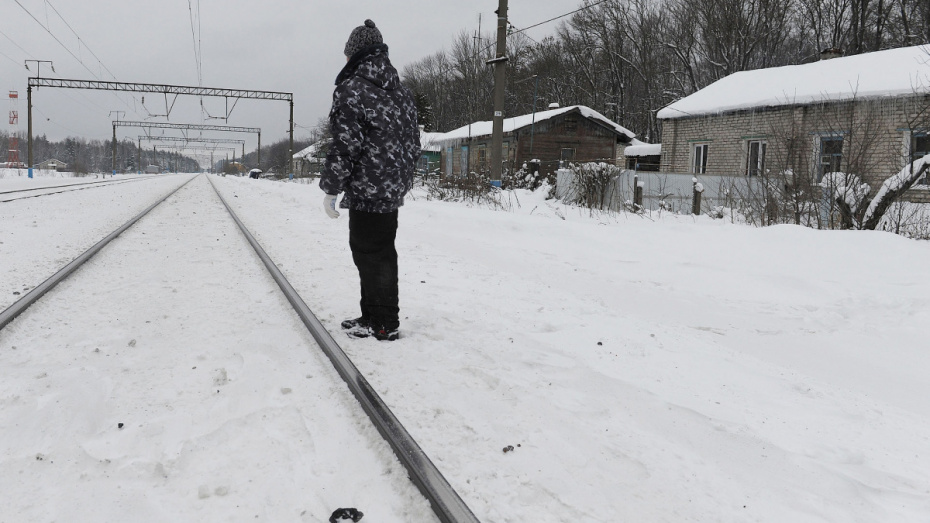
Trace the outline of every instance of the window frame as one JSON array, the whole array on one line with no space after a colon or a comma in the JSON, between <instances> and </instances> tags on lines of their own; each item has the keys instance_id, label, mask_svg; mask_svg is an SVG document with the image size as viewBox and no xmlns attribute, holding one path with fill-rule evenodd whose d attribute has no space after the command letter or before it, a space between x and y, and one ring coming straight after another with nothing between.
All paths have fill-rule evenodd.
<instances>
[{"instance_id":1,"label":"window frame","mask_svg":"<svg viewBox=\"0 0 930 523\"><path fill-rule=\"evenodd\" d=\"M451 145L446 148L446 160L447 176L451 177L454 176L454 149Z\"/></svg>"},{"instance_id":2,"label":"window frame","mask_svg":"<svg viewBox=\"0 0 930 523\"><path fill-rule=\"evenodd\" d=\"M700 142L698 143L693 143L691 149L691 164L690 168L691 174L707 174L707 161L709 153L709 142Z\"/></svg>"},{"instance_id":3,"label":"window frame","mask_svg":"<svg viewBox=\"0 0 930 523\"><path fill-rule=\"evenodd\" d=\"M484 173L488 171L490 163L488 155L488 149L486 144L480 144L476 146L477 159L476 157L476 172L480 173Z\"/></svg>"},{"instance_id":4,"label":"window frame","mask_svg":"<svg viewBox=\"0 0 930 523\"><path fill-rule=\"evenodd\" d=\"M470 168L470 149L468 145L461 145L460 150L460 162L461 176L466 177L469 175L470 171L469 166Z\"/></svg>"},{"instance_id":5,"label":"window frame","mask_svg":"<svg viewBox=\"0 0 930 523\"><path fill-rule=\"evenodd\" d=\"M816 183L820 183L823 179L825 175L831 172L842 172L842 167L845 145L845 137L841 134L825 134L819 136L817 168L816 177ZM828 142L839 142L839 153L829 153L829 155L824 151ZM831 156L828 162L824 161L827 156ZM825 169L825 165L830 165L829 170Z\"/></svg>"},{"instance_id":6,"label":"window frame","mask_svg":"<svg viewBox=\"0 0 930 523\"><path fill-rule=\"evenodd\" d=\"M760 139L755 139L747 141L747 161L745 175L748 177L762 176L765 171L765 165L767 150L767 141ZM753 148L754 144L757 147L756 158L753 162Z\"/></svg>"},{"instance_id":7,"label":"window frame","mask_svg":"<svg viewBox=\"0 0 930 523\"><path fill-rule=\"evenodd\" d=\"M911 131L909 143L909 164L911 164L918 159L930 153L930 132L926 131ZM930 176L926 172L914 185L926 186L930 186ZM923 151L917 151L917 145L916 143L918 139L925 140L924 149Z\"/></svg>"}]
</instances>

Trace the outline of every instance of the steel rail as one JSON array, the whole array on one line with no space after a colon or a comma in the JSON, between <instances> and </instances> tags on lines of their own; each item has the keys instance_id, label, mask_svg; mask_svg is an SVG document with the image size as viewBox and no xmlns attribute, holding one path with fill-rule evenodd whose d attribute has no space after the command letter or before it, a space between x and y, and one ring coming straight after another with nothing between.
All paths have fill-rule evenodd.
<instances>
[{"instance_id":1,"label":"steel rail","mask_svg":"<svg viewBox=\"0 0 930 523\"><path fill-rule=\"evenodd\" d=\"M475 523L479 521L369 383L319 321L269 256L251 234L223 197L212 180L208 178L219 198L285 295L306 327L330 360L381 435L389 444L398 458L407 470L410 478L430 503L435 513L442 523Z\"/></svg>"},{"instance_id":2,"label":"steel rail","mask_svg":"<svg viewBox=\"0 0 930 523\"><path fill-rule=\"evenodd\" d=\"M29 307L95 255L104 247L160 204L192 181L197 176L194 176L189 180L154 203L133 218L101 240L35 288L33 289L0 313L0 331Z\"/></svg>"},{"instance_id":3,"label":"steel rail","mask_svg":"<svg viewBox=\"0 0 930 523\"><path fill-rule=\"evenodd\" d=\"M0 191L0 195L12 195L20 193L26 193L34 191L55 190L55 192L47 192L39 194L27 196L21 196L4 200L0 200L0 203L15 201L22 199L37 197L62 193L93 188L98 188L103 185L118 184L146 180L154 176L146 176L137 178L100 181L82 183L78 183L55 186L39 187L24 189Z\"/></svg>"}]
</instances>

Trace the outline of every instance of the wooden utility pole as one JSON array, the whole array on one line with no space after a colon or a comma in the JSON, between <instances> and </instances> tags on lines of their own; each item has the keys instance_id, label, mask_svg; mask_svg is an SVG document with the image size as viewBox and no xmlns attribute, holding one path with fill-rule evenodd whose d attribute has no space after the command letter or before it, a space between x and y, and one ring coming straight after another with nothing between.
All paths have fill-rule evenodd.
<instances>
[{"instance_id":1,"label":"wooden utility pole","mask_svg":"<svg viewBox=\"0 0 930 523\"><path fill-rule=\"evenodd\" d=\"M494 66L494 77L495 81L494 94L494 110L492 134L491 167L491 185L501 187L503 157L502 156L503 142L503 129L506 75L506 63L508 59L505 54L506 50L507 16L508 0L499 0L499 7L496 12L498 19L497 41L495 58L491 59L487 63Z\"/></svg>"}]
</instances>

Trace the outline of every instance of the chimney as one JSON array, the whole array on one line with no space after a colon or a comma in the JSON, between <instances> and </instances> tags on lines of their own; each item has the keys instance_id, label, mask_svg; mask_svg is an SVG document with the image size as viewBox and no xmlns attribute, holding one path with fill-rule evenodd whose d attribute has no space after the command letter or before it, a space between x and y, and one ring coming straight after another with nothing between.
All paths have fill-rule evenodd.
<instances>
[{"instance_id":1,"label":"chimney","mask_svg":"<svg viewBox=\"0 0 930 523\"><path fill-rule=\"evenodd\" d=\"M556 109L560 108L560 106L558 102L553 102L548 105L548 109Z\"/></svg>"},{"instance_id":2,"label":"chimney","mask_svg":"<svg viewBox=\"0 0 930 523\"><path fill-rule=\"evenodd\" d=\"M820 56L821 61L836 58L843 57L844 53L842 49L838 48L828 48L821 51Z\"/></svg>"}]
</instances>

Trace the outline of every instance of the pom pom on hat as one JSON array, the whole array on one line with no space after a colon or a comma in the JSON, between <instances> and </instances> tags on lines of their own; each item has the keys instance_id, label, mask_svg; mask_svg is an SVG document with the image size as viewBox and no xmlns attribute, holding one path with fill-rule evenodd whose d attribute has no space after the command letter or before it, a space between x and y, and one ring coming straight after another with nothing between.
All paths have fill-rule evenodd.
<instances>
[{"instance_id":1,"label":"pom pom on hat","mask_svg":"<svg viewBox=\"0 0 930 523\"><path fill-rule=\"evenodd\" d=\"M344 54L349 58L359 51L370 46L383 43L382 35L372 20L366 19L363 25L355 28L350 35L344 50Z\"/></svg>"}]
</instances>

